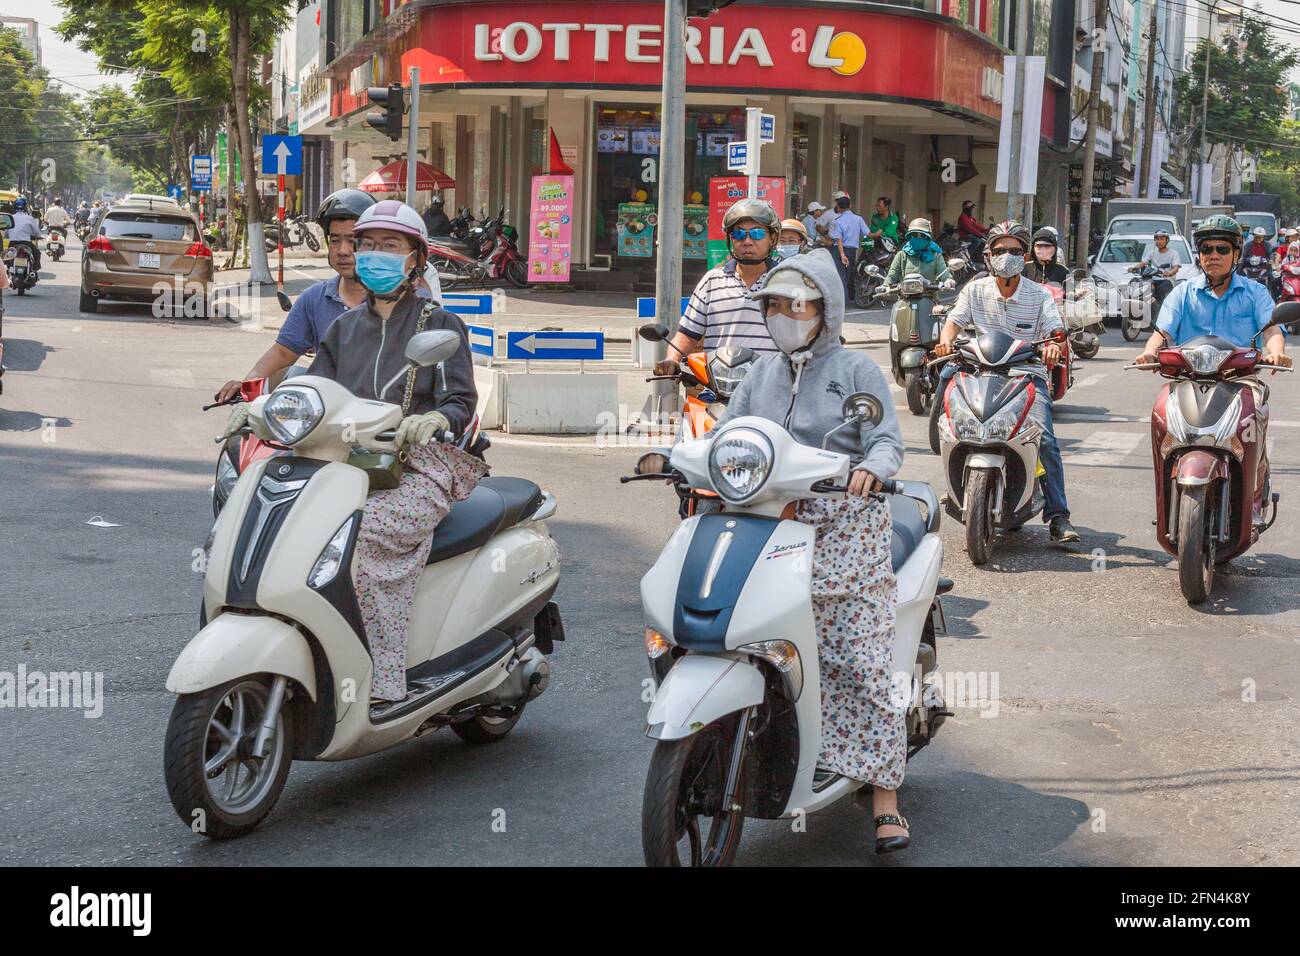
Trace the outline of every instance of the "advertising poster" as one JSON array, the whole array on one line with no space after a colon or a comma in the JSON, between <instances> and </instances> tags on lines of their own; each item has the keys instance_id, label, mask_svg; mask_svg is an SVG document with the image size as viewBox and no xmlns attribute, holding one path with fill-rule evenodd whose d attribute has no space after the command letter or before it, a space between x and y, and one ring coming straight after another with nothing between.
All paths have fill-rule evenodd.
<instances>
[{"instance_id":1,"label":"advertising poster","mask_svg":"<svg viewBox=\"0 0 1300 956\"><path fill-rule=\"evenodd\" d=\"M710 194L707 241L708 264L711 269L727 259L727 245L722 223L727 210L737 201L748 196L748 182L745 176L715 177L710 180ZM779 219L784 216L785 198L785 179L780 177L758 177L758 198L768 201L774 208Z\"/></svg>"},{"instance_id":2,"label":"advertising poster","mask_svg":"<svg viewBox=\"0 0 1300 956\"><path fill-rule=\"evenodd\" d=\"M708 254L708 220L709 206L701 204L686 204L683 211L684 228L683 237L683 259L706 259Z\"/></svg>"},{"instance_id":3,"label":"advertising poster","mask_svg":"<svg viewBox=\"0 0 1300 956\"><path fill-rule=\"evenodd\" d=\"M635 129L631 130L631 153L639 155L658 155L660 151L660 129L656 127Z\"/></svg>"},{"instance_id":4,"label":"advertising poster","mask_svg":"<svg viewBox=\"0 0 1300 956\"><path fill-rule=\"evenodd\" d=\"M572 217L574 190L574 177L567 175L540 175L532 178L530 223L533 233L528 244L528 278L531 283L552 282L567 282L570 278Z\"/></svg>"},{"instance_id":5,"label":"advertising poster","mask_svg":"<svg viewBox=\"0 0 1300 956\"><path fill-rule=\"evenodd\" d=\"M597 131L597 152L604 153L624 153L630 151L630 138L629 129L625 127L599 127Z\"/></svg>"},{"instance_id":6,"label":"advertising poster","mask_svg":"<svg viewBox=\"0 0 1300 956\"><path fill-rule=\"evenodd\" d=\"M657 222L657 207L648 203L629 202L620 204L618 208L619 216L617 227L618 243L618 255L622 257L637 258L651 258L654 254L654 235Z\"/></svg>"}]
</instances>

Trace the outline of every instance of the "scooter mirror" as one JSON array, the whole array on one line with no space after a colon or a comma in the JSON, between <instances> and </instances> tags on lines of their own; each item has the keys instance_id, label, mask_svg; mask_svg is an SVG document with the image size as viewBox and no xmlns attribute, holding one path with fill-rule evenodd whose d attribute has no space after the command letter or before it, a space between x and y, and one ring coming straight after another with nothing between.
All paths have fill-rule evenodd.
<instances>
[{"instance_id":1,"label":"scooter mirror","mask_svg":"<svg viewBox=\"0 0 1300 956\"><path fill-rule=\"evenodd\" d=\"M961 271L965 269L966 265L966 261L963 258L955 257L948 260L947 264L949 269L952 271Z\"/></svg>"},{"instance_id":2,"label":"scooter mirror","mask_svg":"<svg viewBox=\"0 0 1300 956\"><path fill-rule=\"evenodd\" d=\"M1272 316L1265 328L1291 323L1300 322L1300 301L1288 301L1277 304L1272 312Z\"/></svg>"},{"instance_id":3,"label":"scooter mirror","mask_svg":"<svg viewBox=\"0 0 1300 956\"><path fill-rule=\"evenodd\" d=\"M647 341L665 341L669 338L669 333L668 329L661 325L653 323L639 326L638 331L639 337Z\"/></svg>"},{"instance_id":4,"label":"scooter mirror","mask_svg":"<svg viewBox=\"0 0 1300 956\"><path fill-rule=\"evenodd\" d=\"M423 332L411 337L404 354L411 364L421 367L427 367L440 364L461 349L461 337L453 330L444 329Z\"/></svg>"},{"instance_id":5,"label":"scooter mirror","mask_svg":"<svg viewBox=\"0 0 1300 956\"><path fill-rule=\"evenodd\" d=\"M277 299L281 309L287 313L292 309L292 302L282 290L277 292Z\"/></svg>"},{"instance_id":6,"label":"scooter mirror","mask_svg":"<svg viewBox=\"0 0 1300 956\"><path fill-rule=\"evenodd\" d=\"M868 266L866 270L870 275L874 276L878 276L882 275L881 270L877 266L873 264Z\"/></svg>"},{"instance_id":7,"label":"scooter mirror","mask_svg":"<svg viewBox=\"0 0 1300 956\"><path fill-rule=\"evenodd\" d=\"M0 213L0 231L6 231L14 227L14 223L13 216L7 213Z\"/></svg>"},{"instance_id":8,"label":"scooter mirror","mask_svg":"<svg viewBox=\"0 0 1300 956\"><path fill-rule=\"evenodd\" d=\"M883 407L880 401L874 396L865 392L856 392L851 394L845 399L842 410L842 414L846 423L853 422L868 422L873 426L877 425L883 420Z\"/></svg>"}]
</instances>

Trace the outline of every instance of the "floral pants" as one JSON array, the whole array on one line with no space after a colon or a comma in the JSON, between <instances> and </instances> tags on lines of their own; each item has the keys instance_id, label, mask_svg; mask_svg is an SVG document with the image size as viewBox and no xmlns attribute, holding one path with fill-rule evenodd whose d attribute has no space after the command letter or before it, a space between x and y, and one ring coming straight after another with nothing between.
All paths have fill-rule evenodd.
<instances>
[{"instance_id":1,"label":"floral pants","mask_svg":"<svg viewBox=\"0 0 1300 956\"><path fill-rule=\"evenodd\" d=\"M418 583L430 550L434 531L456 502L465 499L488 470L483 462L450 445L434 444L427 446L407 446L407 470L397 488L380 492L367 499L357 543L355 586L374 666L371 696L390 701L402 700L406 695L407 630Z\"/></svg>"},{"instance_id":2,"label":"floral pants","mask_svg":"<svg viewBox=\"0 0 1300 956\"><path fill-rule=\"evenodd\" d=\"M818 633L822 702L822 749L819 766L884 789L897 789L903 781L906 756L905 713L892 693L893 649L897 594L890 553L892 526L887 503L867 497L850 497L844 500L816 499L800 502L798 519L816 527L812 582L814 617Z\"/></svg>"}]
</instances>

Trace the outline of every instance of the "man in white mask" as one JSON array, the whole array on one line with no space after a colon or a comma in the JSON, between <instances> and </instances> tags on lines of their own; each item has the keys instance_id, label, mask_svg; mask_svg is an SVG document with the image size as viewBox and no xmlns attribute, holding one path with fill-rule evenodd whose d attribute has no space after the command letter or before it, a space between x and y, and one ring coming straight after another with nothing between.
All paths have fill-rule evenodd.
<instances>
[{"instance_id":1,"label":"man in white mask","mask_svg":"<svg viewBox=\"0 0 1300 956\"><path fill-rule=\"evenodd\" d=\"M1002 330L1020 339L1041 340L1064 327L1050 290L1022 275L1032 246L1031 234L1024 225L1010 220L990 228L984 257L990 273L966 284L949 314L935 351L940 356L952 353L957 334L973 326L985 331ZM1054 433L1048 373L1062 357L1061 347L1053 341L1040 346L1043 365L1025 365L1018 368L1043 380L1043 387L1038 388L1030 414L1042 431L1039 455L1044 469L1043 489L1046 500L1043 515L1054 543L1079 542L1079 534L1070 523L1062 460ZM944 406L941 390L931 411L931 435L935 433L937 420ZM957 369L956 363L946 363L942 376L945 388Z\"/></svg>"}]
</instances>

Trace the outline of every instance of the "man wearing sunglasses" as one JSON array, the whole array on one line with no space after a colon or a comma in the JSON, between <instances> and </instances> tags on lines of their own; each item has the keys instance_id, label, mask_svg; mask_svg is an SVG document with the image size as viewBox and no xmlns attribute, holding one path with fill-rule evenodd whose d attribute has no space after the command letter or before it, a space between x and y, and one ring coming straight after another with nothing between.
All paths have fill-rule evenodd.
<instances>
[{"instance_id":1,"label":"man wearing sunglasses","mask_svg":"<svg viewBox=\"0 0 1300 956\"><path fill-rule=\"evenodd\" d=\"M1165 339L1176 345L1198 336L1209 335L1221 337L1240 347L1248 347L1271 318L1274 305L1271 295L1264 286L1237 273L1236 269L1242 250L1242 233L1237 220L1225 215L1214 215L1201 223L1192 235L1201 270L1199 275L1175 287L1163 302L1154 331L1137 363L1155 365L1158 351L1165 346ZM1263 363L1290 367L1293 361L1285 354L1285 337L1280 327L1272 327L1263 334Z\"/></svg>"},{"instance_id":2,"label":"man wearing sunglasses","mask_svg":"<svg viewBox=\"0 0 1300 956\"><path fill-rule=\"evenodd\" d=\"M747 198L737 202L726 213L723 224L730 257L722 264L706 272L693 291L671 343L670 357L655 364L655 375L670 375L678 370L680 357L704 350L710 352L722 346L746 347L761 355L778 350L772 340L757 300L748 297L748 293L756 287L776 260L772 258L780 230L780 222L773 207L765 201Z\"/></svg>"}]
</instances>

